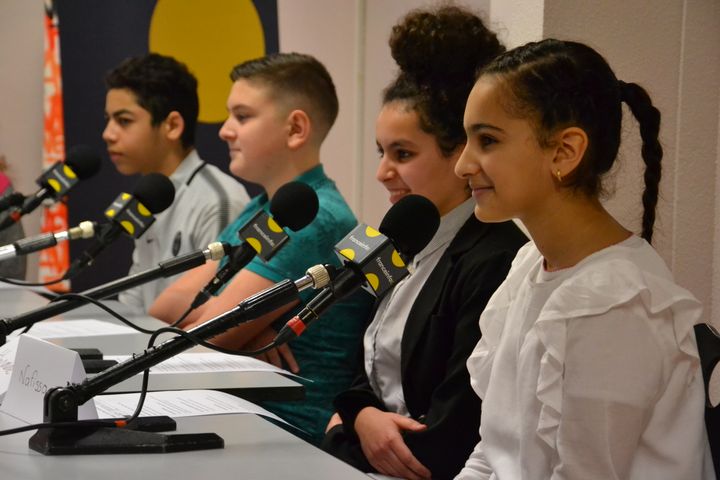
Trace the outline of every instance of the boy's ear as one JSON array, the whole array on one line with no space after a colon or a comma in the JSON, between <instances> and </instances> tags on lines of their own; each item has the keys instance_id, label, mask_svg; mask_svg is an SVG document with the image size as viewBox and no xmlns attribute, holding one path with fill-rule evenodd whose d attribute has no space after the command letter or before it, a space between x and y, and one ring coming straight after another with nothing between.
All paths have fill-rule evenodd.
<instances>
[{"instance_id":1,"label":"boy's ear","mask_svg":"<svg viewBox=\"0 0 720 480\"><path fill-rule=\"evenodd\" d=\"M180 113L176 111L171 111L168 115L163 123L162 127L165 131L163 132L168 139L174 141L179 141L181 137L184 130L185 126L184 120Z\"/></svg>"},{"instance_id":2,"label":"boy's ear","mask_svg":"<svg viewBox=\"0 0 720 480\"><path fill-rule=\"evenodd\" d=\"M575 170L582 160L587 149L588 143L588 139L587 135L583 129L576 127L568 127L557 134L555 138L555 155L551 163L551 175L558 179L567 177Z\"/></svg>"},{"instance_id":3,"label":"boy's ear","mask_svg":"<svg viewBox=\"0 0 720 480\"><path fill-rule=\"evenodd\" d=\"M310 139L312 131L312 124L310 119L306 112L302 110L294 110L289 113L287 118L288 124L288 138L287 140L289 149L296 149L306 144Z\"/></svg>"}]
</instances>

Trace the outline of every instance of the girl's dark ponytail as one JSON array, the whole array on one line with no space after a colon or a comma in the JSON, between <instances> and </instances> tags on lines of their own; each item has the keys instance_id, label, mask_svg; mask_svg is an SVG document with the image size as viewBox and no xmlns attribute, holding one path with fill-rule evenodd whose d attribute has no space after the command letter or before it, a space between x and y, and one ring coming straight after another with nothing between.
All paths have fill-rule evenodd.
<instances>
[{"instance_id":1,"label":"girl's dark ponytail","mask_svg":"<svg viewBox=\"0 0 720 480\"><path fill-rule=\"evenodd\" d=\"M642 157L646 166L644 175L645 187L642 197L644 211L642 221L642 237L651 243L656 213L656 207L658 200L658 193L661 174L661 161L663 154L662 146L659 141L660 113L652 104L650 97L644 89L635 83L627 83L620 81L619 84L621 100L627 104L638 121L642 140Z\"/></svg>"}]
</instances>

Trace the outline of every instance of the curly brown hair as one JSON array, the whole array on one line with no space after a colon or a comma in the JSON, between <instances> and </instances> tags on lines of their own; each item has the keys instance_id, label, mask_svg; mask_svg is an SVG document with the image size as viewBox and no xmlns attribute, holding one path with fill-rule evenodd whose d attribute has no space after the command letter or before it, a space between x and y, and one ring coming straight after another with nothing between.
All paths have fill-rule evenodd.
<instances>
[{"instance_id":1,"label":"curly brown hair","mask_svg":"<svg viewBox=\"0 0 720 480\"><path fill-rule=\"evenodd\" d=\"M473 86L477 71L505 50L495 34L487 28L479 16L461 7L450 5L444 5L431 9L419 9L411 11L397 24L393 27L389 41L392 56L400 68L398 76L383 92L383 105L395 101L403 101L418 114L422 130L435 136L442 153L449 155L467 141L462 122L467 98Z\"/></svg>"}]
</instances>

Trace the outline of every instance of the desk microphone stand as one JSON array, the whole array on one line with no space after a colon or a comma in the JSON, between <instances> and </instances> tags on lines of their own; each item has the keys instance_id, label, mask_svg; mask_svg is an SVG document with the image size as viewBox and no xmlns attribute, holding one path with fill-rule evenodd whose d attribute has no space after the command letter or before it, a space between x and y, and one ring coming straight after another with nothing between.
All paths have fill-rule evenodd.
<instances>
[{"instance_id":1,"label":"desk microphone stand","mask_svg":"<svg viewBox=\"0 0 720 480\"><path fill-rule=\"evenodd\" d=\"M46 455L129 453L160 453L224 447L223 439L214 434L167 435L154 433L166 429L175 430L175 422L167 417L143 417L136 419L140 422L120 428L97 427L65 428L40 428L29 440L30 448ZM49 389L44 398L44 422L68 422L77 421L78 407L110 387L160 363L193 346L193 341L183 336L176 336L104 371L100 374L81 383ZM231 310L204 323L188 332L198 339L208 340L231 328L270 312L298 298L298 292L310 287L323 288L330 279L311 270L308 274L296 281L285 280L248 298Z\"/></svg>"}]
</instances>

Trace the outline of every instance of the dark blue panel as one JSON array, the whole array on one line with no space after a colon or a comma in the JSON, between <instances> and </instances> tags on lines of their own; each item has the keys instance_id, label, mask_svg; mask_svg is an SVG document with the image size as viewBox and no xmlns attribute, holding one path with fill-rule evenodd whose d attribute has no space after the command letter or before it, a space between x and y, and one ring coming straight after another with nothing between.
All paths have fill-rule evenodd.
<instances>
[{"instance_id":1,"label":"dark blue panel","mask_svg":"<svg viewBox=\"0 0 720 480\"><path fill-rule=\"evenodd\" d=\"M149 28L156 0L55 0L59 18L66 146L85 144L96 148L103 156L103 167L97 176L77 186L68 200L70 226L84 220L100 220L104 210L120 191L130 191L138 178L120 175L109 160L101 137L104 124L105 87L103 81L106 72L128 57L147 53ZM131 263L132 242L128 239L122 239L111 246L98 258L95 265L73 282L73 291L81 291L125 275ZM196 139L196 147L203 158L227 171L228 161L227 147L217 136L220 124L199 124ZM255 3L265 30L267 53L278 51L277 6L275 1L259 0ZM71 258L75 258L88 245L87 241L70 243ZM259 193L257 186L250 186L250 194Z\"/></svg>"}]
</instances>

